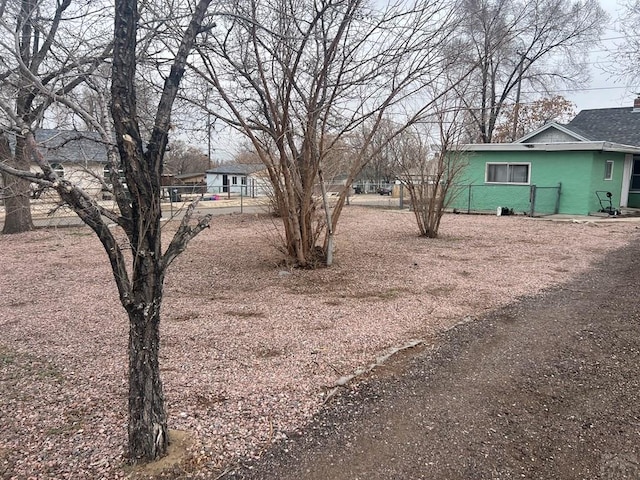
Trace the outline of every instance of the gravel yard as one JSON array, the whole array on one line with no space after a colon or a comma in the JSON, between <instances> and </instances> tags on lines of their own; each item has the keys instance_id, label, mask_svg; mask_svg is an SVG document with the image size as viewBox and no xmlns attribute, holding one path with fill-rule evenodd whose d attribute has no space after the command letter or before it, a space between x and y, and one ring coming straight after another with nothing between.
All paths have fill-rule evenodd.
<instances>
[{"instance_id":1,"label":"gravel yard","mask_svg":"<svg viewBox=\"0 0 640 480\"><path fill-rule=\"evenodd\" d=\"M379 355L416 338L428 341L434 334L519 298L568 280L614 249L627 244L639 231L634 223L555 223L516 217L449 215L443 219L440 239L418 239L411 212L350 207L345 210L338 231L335 267L315 271L286 269L278 249L279 221L264 215L214 217L211 228L197 237L170 270L165 289L162 332L161 363L171 429L186 431L190 441L188 458L170 474L207 478L240 456L256 457L275 440L303 426L319 409L338 378L372 362ZM129 475L122 461L126 439L126 366L127 324L102 246L87 228L36 231L28 234L0 236L0 450L0 478L113 479Z\"/></svg>"}]
</instances>

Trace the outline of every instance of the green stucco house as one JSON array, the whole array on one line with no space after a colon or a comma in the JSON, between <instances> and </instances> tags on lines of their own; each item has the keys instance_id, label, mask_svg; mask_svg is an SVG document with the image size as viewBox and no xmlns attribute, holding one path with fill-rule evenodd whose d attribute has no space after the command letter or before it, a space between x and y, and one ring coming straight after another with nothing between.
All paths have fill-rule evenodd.
<instances>
[{"instance_id":1,"label":"green stucco house","mask_svg":"<svg viewBox=\"0 0 640 480\"><path fill-rule=\"evenodd\" d=\"M469 144L460 146L459 150L464 151L468 165L450 207L465 211L495 211L499 207L513 209L516 213L539 214L559 213L577 215L585 215L597 212L611 204L615 208L623 207L640 208L640 97L633 102L635 107L587 110L582 111L567 125L550 123L512 143L506 144Z\"/></svg>"}]
</instances>

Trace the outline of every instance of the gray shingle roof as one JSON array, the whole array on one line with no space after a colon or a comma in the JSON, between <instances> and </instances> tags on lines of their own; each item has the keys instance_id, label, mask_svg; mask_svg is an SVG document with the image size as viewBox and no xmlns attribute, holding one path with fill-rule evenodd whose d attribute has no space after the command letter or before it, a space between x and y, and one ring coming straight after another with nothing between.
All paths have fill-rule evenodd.
<instances>
[{"instance_id":1,"label":"gray shingle roof","mask_svg":"<svg viewBox=\"0 0 640 480\"><path fill-rule=\"evenodd\" d=\"M51 163L55 162L62 163L85 163L90 162L107 163L107 151L98 134L94 132L66 131L56 130L38 130L36 133L36 141L47 150L47 160Z\"/></svg>"},{"instance_id":2,"label":"gray shingle roof","mask_svg":"<svg viewBox=\"0 0 640 480\"><path fill-rule=\"evenodd\" d=\"M592 141L605 141L617 143L625 145L640 146L640 111L636 111L631 107L625 107L621 108L612 108L583 110L572 120L565 126Z\"/></svg>"},{"instance_id":3,"label":"gray shingle roof","mask_svg":"<svg viewBox=\"0 0 640 480\"><path fill-rule=\"evenodd\" d=\"M266 167L262 164L224 164L220 166L212 169L207 170L206 173L221 174L244 175L248 175L260 171L265 170Z\"/></svg>"},{"instance_id":4,"label":"gray shingle roof","mask_svg":"<svg viewBox=\"0 0 640 480\"><path fill-rule=\"evenodd\" d=\"M66 164L83 164L96 162L103 163L107 163L107 151L98 134L94 132L64 130L40 129L35 132L36 143L42 148L45 159L51 164L55 163ZM15 144L15 138L9 137L11 149Z\"/></svg>"}]
</instances>

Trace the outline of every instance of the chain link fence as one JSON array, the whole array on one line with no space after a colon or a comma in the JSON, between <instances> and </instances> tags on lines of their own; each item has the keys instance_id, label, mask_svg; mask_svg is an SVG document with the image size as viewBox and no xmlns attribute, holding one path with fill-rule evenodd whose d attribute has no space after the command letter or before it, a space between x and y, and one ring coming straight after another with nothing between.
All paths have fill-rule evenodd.
<instances>
[{"instance_id":1,"label":"chain link fence","mask_svg":"<svg viewBox=\"0 0 640 480\"><path fill-rule=\"evenodd\" d=\"M530 216L558 214L561 191L561 183L556 186L518 185L460 185L457 189L457 194L451 206L457 210L468 213L477 212L495 212L499 208L511 212Z\"/></svg>"},{"instance_id":2,"label":"chain link fence","mask_svg":"<svg viewBox=\"0 0 640 480\"><path fill-rule=\"evenodd\" d=\"M453 199L449 204L449 210L466 213L496 213L498 208L506 212L531 216L557 214L559 210L559 204L562 187L560 183L556 186L520 185L458 185L452 189ZM408 190L401 184L383 184L367 185L364 189L359 189L356 183L349 198L349 204L358 205L365 205L389 208L411 208Z\"/></svg>"}]
</instances>

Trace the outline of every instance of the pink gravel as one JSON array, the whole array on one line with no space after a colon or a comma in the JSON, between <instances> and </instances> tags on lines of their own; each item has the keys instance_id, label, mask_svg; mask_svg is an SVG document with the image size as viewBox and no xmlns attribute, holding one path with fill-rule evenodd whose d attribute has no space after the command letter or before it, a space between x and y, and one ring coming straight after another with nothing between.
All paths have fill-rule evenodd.
<instances>
[{"instance_id":1,"label":"pink gravel","mask_svg":"<svg viewBox=\"0 0 640 480\"><path fill-rule=\"evenodd\" d=\"M302 427L319 408L338 378L372 362L379 354L413 339L429 339L460 321L472 319L492 309L566 281L606 255L637 237L639 224L611 222L598 224L545 222L519 217L446 215L439 240L418 238L411 213L351 207L344 211L338 233L335 267L313 271L287 269L277 248L279 221L263 215L213 217L212 228L199 235L171 268L166 282L162 330L161 365L171 429L188 431L192 441L189 459L181 465L185 477L206 477L241 456L259 456L272 442ZM122 465L126 433L126 351L128 327L102 246L87 228L46 230L0 238L0 479L118 479L132 474Z\"/></svg>"}]
</instances>

